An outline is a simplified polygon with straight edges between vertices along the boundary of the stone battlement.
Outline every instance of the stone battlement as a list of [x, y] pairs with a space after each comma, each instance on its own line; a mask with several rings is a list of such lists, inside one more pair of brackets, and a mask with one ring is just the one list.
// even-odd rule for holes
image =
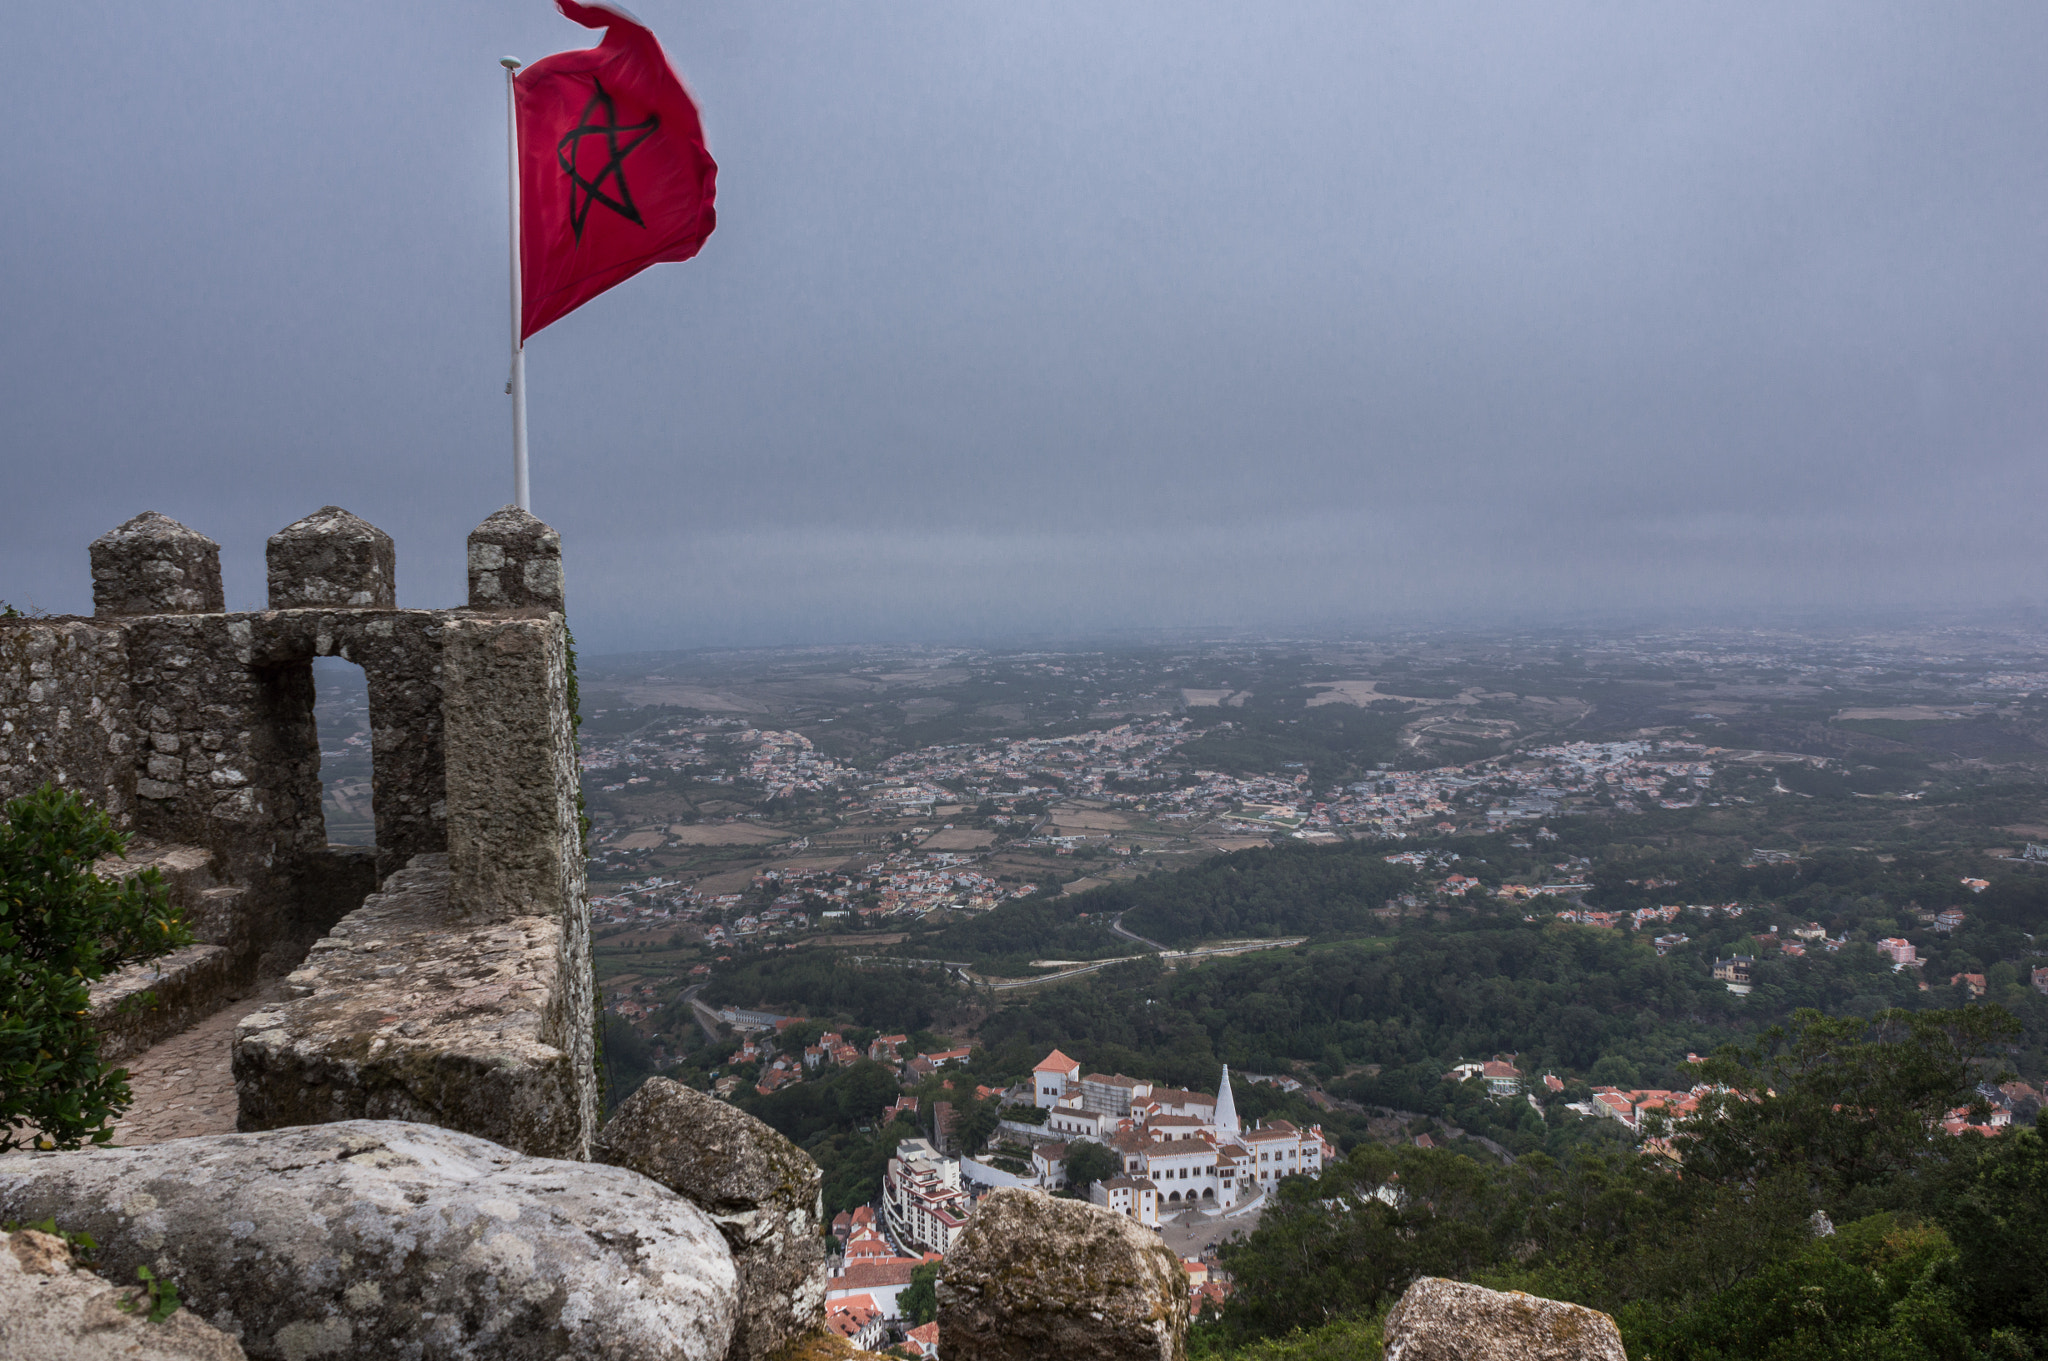
[[[89, 798], [168, 864], [204, 950], [186, 962], [154, 1018], [108, 1018], [118, 1048], [130, 1050], [218, 1005], [224, 991], [290, 971], [391, 875], [420, 857], [434, 857], [448, 955], [498, 924], [543, 921], [552, 955], [528, 1038], [551, 1051], [547, 1148], [559, 1156], [585, 1155], [596, 1121], [589, 955], [559, 535], [530, 514], [507, 506], [468, 538], [469, 603], [454, 610], [396, 607], [397, 551], [389, 535], [332, 505], [283, 528], [266, 542], [268, 610], [225, 611], [218, 544], [155, 511], [136, 516], [90, 545], [93, 616], [0, 619], [0, 802], [52, 780]], [[369, 687], [375, 851], [329, 846], [322, 810], [312, 660], [332, 655], [361, 665]], [[244, 1129], [271, 1123], [260, 1112], [300, 1109], [302, 1096], [262, 1092], [259, 1079], [242, 1096]], [[435, 1108], [388, 1092], [381, 1099], [414, 1113]], [[102, 989], [111, 1000], [139, 982], [121, 978]], [[324, 1033], [317, 1039], [329, 1052], [348, 1038]], [[335, 1110], [361, 1103], [329, 1091]]]

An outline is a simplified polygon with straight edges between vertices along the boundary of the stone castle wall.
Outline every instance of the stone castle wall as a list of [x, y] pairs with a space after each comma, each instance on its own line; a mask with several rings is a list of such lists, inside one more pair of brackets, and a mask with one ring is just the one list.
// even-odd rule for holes
[[[589, 932], [576, 806], [577, 770], [569, 704], [560, 537], [530, 514], [506, 507], [469, 536], [469, 605], [446, 611], [396, 608], [396, 552], [390, 537], [339, 507], [327, 507], [273, 535], [266, 545], [269, 610], [226, 612], [216, 543], [154, 511], [137, 516], [90, 545], [93, 616], [0, 619], [0, 802], [54, 780], [103, 806], [141, 845], [199, 853], [217, 890], [192, 924], [209, 954], [206, 977], [226, 988], [285, 973], [340, 929], [382, 881], [417, 861], [446, 905], [442, 931], [414, 945], [458, 964], [466, 943], [489, 938], [492, 925], [540, 919], [551, 957], [512, 1005], [537, 1011], [521, 1040], [559, 1051], [549, 1067], [549, 1153], [586, 1149], [595, 1123]], [[339, 656], [364, 668], [369, 692], [376, 847], [372, 857], [327, 844], [321, 797], [312, 660]], [[292, 1033], [300, 1049], [367, 1048], [374, 1036]], [[293, 1105], [244, 1091], [243, 1127], [263, 1128], [261, 1110]], [[311, 1030], [363, 1020], [330, 995]], [[432, 1120], [435, 1101], [386, 1091], [384, 1103]], [[435, 1036], [413, 1033], [412, 1048], [433, 1049]], [[363, 1104], [329, 1091], [333, 1110]]]
[[51, 780], [87, 791], [124, 826], [132, 826], [139, 736], [129, 683], [126, 633], [77, 619], [41, 620], [0, 619], [0, 797], [13, 798]]

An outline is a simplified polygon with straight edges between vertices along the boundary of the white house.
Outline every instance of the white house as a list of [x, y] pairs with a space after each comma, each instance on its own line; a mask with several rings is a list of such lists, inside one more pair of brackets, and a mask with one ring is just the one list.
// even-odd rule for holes
[[1269, 1185], [1290, 1174], [1318, 1175], [1322, 1168], [1323, 1142], [1319, 1128], [1304, 1132], [1283, 1119], [1260, 1123], [1259, 1127], [1239, 1136], [1247, 1151], [1255, 1160], [1248, 1168], [1258, 1184]]
[[1090, 1188], [1090, 1199], [1096, 1204], [1136, 1220], [1147, 1227], [1159, 1227], [1159, 1195], [1157, 1187], [1147, 1178], [1124, 1175], [1096, 1182]]
[[826, 1297], [828, 1305], [833, 1301], [856, 1297], [866, 1300], [880, 1310], [885, 1320], [895, 1320], [903, 1317], [898, 1297], [910, 1286], [913, 1271], [924, 1263], [920, 1258], [890, 1257], [849, 1263], [839, 1275], [828, 1280]]
[[1055, 1049], [1034, 1070], [1035, 1105], [1044, 1109], [1052, 1109], [1071, 1091], [1077, 1095], [1081, 1077], [1080, 1064]]
[[1065, 1185], [1065, 1160], [1069, 1146], [1063, 1142], [1037, 1144], [1032, 1151], [1032, 1164], [1040, 1186], [1048, 1190], [1057, 1189]]
[[1045, 1130], [1057, 1134], [1106, 1142], [1128, 1118], [1102, 1112], [1086, 1110], [1069, 1103], [1077, 1099], [1068, 1098], [1049, 1109]]
[[1158, 1190], [1164, 1211], [1171, 1214], [1191, 1203], [1216, 1205], [1221, 1188], [1216, 1144], [1208, 1137], [1162, 1138], [1154, 1134], [1144, 1148], [1145, 1174]]

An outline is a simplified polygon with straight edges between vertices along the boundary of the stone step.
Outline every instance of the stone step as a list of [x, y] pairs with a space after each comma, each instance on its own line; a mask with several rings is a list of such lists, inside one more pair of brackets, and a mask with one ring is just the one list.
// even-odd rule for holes
[[159, 872], [174, 903], [185, 906], [205, 889], [221, 886], [222, 881], [213, 873], [211, 853], [204, 848], [185, 844], [155, 842], [140, 837], [132, 839], [125, 855], [104, 860], [96, 867], [102, 878], [126, 878], [152, 867]]
[[243, 907], [249, 891], [239, 884], [202, 889], [196, 896], [196, 900], [185, 905], [185, 920], [199, 942], [233, 947], [248, 936], [248, 925]]
[[[223, 946], [197, 943], [147, 963], [131, 965], [109, 975], [90, 988], [90, 1017], [100, 1036], [100, 1058], [115, 1063], [146, 1050], [163, 1039], [180, 1032], [222, 1007], [238, 993], [231, 954]], [[153, 994], [149, 1003], [136, 1000], [143, 993]]]
[[[101, 1060], [117, 1063], [202, 1020], [245, 991], [247, 923], [244, 905], [249, 890], [240, 885], [223, 882], [215, 872], [213, 855], [203, 847], [134, 838], [124, 856], [103, 861], [95, 869], [104, 878], [128, 878], [153, 868], [160, 874], [169, 901], [182, 912], [196, 943], [151, 962], [121, 968], [91, 988], [91, 1019], [101, 1035]], [[154, 996], [148, 1004], [130, 1001], [146, 991]]]
[[238, 955], [247, 947], [250, 923], [246, 920], [248, 890], [246, 886], [221, 880], [214, 872], [212, 857], [204, 848], [189, 845], [147, 842], [137, 838], [125, 856], [101, 861], [95, 869], [104, 878], [127, 878], [152, 868], [159, 872], [169, 901], [180, 910], [198, 942], [224, 946]]

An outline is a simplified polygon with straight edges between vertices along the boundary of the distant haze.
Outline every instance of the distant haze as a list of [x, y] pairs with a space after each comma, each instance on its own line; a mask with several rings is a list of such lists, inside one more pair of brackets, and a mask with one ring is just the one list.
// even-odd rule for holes
[[[697, 261], [656, 268], [539, 335], [530, 347], [536, 511], [564, 533], [578, 638], [598, 650], [1482, 613], [1691, 612], [2003, 604], [2042, 593], [2048, 466], [2048, 8], [2037, 4], [1443, 5], [632, 0], [698, 96], [721, 172], [720, 228]], [[325, 503], [342, 503], [397, 537], [402, 604], [455, 603], [466, 530], [509, 498], [502, 52], [529, 58], [594, 40], [539, 0], [107, 3], [9, 12], [0, 310], [0, 598], [66, 612], [90, 608], [84, 544], [139, 509], [159, 509], [222, 541], [232, 608], [261, 602], [263, 536]]]

